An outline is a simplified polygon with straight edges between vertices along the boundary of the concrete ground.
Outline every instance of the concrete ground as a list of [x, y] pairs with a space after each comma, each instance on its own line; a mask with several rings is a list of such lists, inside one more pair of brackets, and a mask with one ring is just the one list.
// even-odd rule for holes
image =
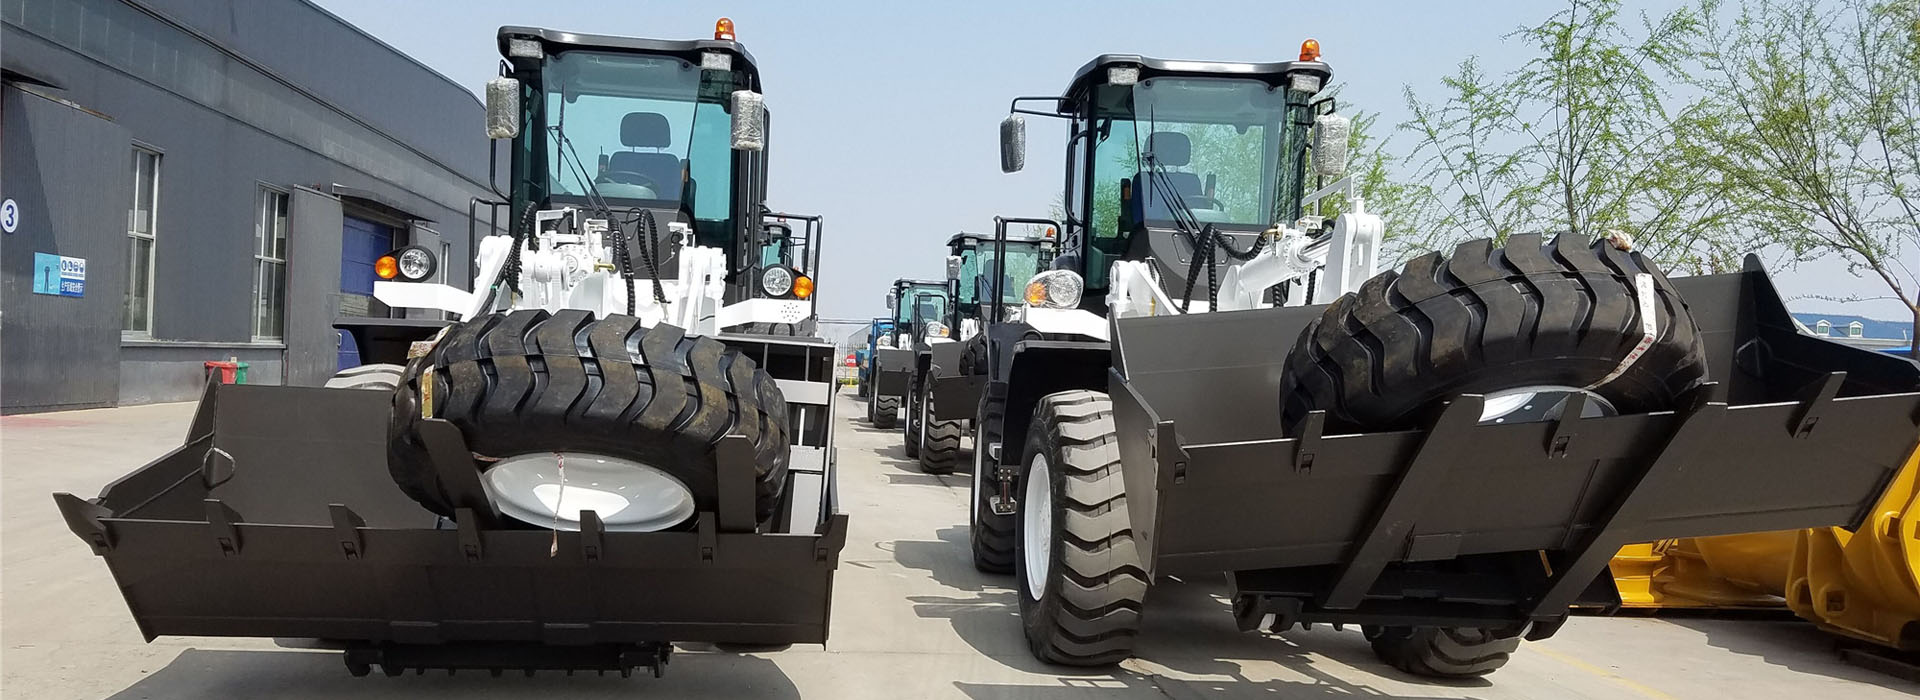
[[1360, 633], [1322, 628], [1280, 636], [1236, 633], [1215, 585], [1169, 583], [1156, 588], [1138, 658], [1113, 669], [1081, 674], [1038, 664], [1024, 649], [1011, 580], [974, 572], [964, 544], [967, 475], [927, 477], [904, 459], [897, 432], [873, 430], [856, 421], [865, 406], [843, 397], [838, 438], [842, 506], [852, 514], [852, 532], [841, 558], [830, 643], [767, 654], [677, 653], [664, 679], [559, 675], [490, 677], [482, 673], [352, 678], [334, 653], [280, 649], [267, 640], [178, 638], [143, 643], [102, 561], [66, 530], [48, 494], [63, 490], [90, 496], [111, 480], [179, 443], [193, 407], [182, 404], [0, 418], [0, 694], [7, 698], [190, 698], [677, 698], [1042, 698], [1573, 698], [1888, 698], [1915, 695], [1920, 686], [1840, 663], [1831, 638], [1798, 621], [1578, 618], [1547, 642], [1525, 644], [1508, 667], [1485, 679], [1435, 685], [1376, 663]]

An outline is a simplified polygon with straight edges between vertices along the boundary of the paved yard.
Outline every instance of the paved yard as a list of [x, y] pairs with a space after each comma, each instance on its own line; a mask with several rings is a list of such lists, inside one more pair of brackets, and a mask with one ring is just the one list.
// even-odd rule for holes
[[1023, 648], [1011, 579], [975, 573], [964, 549], [967, 475], [928, 477], [903, 458], [897, 432], [872, 430], [854, 420], [865, 407], [844, 397], [838, 407], [842, 501], [854, 524], [838, 574], [831, 641], [823, 648], [802, 646], [782, 653], [742, 655], [692, 652], [676, 654], [663, 679], [559, 675], [490, 677], [482, 673], [352, 678], [334, 654], [282, 649], [265, 640], [170, 638], [143, 643], [101, 560], [67, 531], [47, 494], [61, 489], [92, 496], [107, 482], [179, 443], [193, 407], [182, 404], [0, 418], [0, 695], [38, 700], [121, 698], [611, 698], [973, 698], [1411, 698], [1885, 698], [1915, 695], [1920, 687], [1839, 663], [1828, 636], [1793, 621], [1620, 618], [1575, 620], [1548, 642], [1524, 645], [1510, 665], [1487, 679], [1453, 684], [1425, 683], [1376, 663], [1358, 631], [1315, 630], [1272, 636], [1236, 633], [1214, 582], [1169, 583], [1155, 589], [1140, 657], [1105, 673], [1067, 673], [1036, 663]]

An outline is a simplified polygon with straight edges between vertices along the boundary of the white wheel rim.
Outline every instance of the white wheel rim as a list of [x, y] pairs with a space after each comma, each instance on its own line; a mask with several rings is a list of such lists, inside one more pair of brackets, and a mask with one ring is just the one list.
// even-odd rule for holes
[[981, 517], [980, 512], [985, 483], [984, 467], [986, 446], [983, 440], [984, 435], [982, 430], [977, 424], [973, 433], [974, 456], [971, 479], [972, 485], [969, 507], [969, 528], [977, 527]]
[[608, 531], [656, 531], [675, 526], [693, 517], [696, 507], [692, 492], [684, 483], [666, 471], [642, 462], [601, 455], [569, 451], [529, 453], [503, 458], [482, 474], [502, 513], [529, 524], [566, 531], [579, 531], [581, 510], [594, 510]]
[[926, 446], [925, 436], [927, 431], [929, 398], [922, 392], [919, 397], [918, 408], [919, 419], [916, 440], [923, 454]]
[[1044, 454], [1036, 454], [1027, 471], [1022, 503], [1023, 556], [1025, 560], [1025, 579], [1029, 597], [1038, 602], [1044, 597], [1046, 579], [1050, 575], [1052, 515], [1049, 464]]
[[1587, 389], [1558, 385], [1530, 385], [1491, 392], [1485, 395], [1480, 423], [1506, 423], [1508, 416], [1520, 411], [1534, 409], [1537, 401], [1552, 401], [1556, 403], [1565, 399], [1567, 395], [1580, 394], [1585, 396], [1588, 403], [1586, 410], [1590, 417], [1603, 415], [1607, 416], [1616, 415], [1617, 411], [1607, 399]]

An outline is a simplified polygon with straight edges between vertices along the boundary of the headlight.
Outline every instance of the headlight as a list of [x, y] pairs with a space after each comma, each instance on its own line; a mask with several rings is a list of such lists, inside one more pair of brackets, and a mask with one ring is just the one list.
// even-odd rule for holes
[[760, 280], [761, 287], [767, 295], [775, 297], [785, 296], [792, 290], [794, 281], [793, 273], [785, 267], [772, 267], [765, 270]]
[[876, 340], [876, 345], [879, 347], [883, 347], [890, 348], [894, 346], [894, 339], [890, 336], [882, 336]]
[[397, 251], [394, 255], [397, 276], [408, 282], [421, 282], [431, 278], [437, 269], [436, 255], [423, 246], [408, 246]]
[[1078, 306], [1084, 289], [1084, 282], [1077, 273], [1067, 270], [1048, 270], [1035, 275], [1027, 285], [1025, 292], [1025, 299], [1028, 306], [1054, 308], [1074, 308]]
[[947, 326], [937, 321], [930, 321], [925, 325], [927, 337], [949, 337], [949, 330]]

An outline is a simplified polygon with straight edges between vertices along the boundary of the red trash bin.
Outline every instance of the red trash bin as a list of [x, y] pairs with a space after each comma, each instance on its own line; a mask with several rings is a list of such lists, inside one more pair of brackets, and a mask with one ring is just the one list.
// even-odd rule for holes
[[219, 371], [219, 382], [223, 384], [235, 384], [239, 368], [239, 363], [232, 361], [209, 361], [204, 363], [207, 380], [212, 381], [215, 371]]

